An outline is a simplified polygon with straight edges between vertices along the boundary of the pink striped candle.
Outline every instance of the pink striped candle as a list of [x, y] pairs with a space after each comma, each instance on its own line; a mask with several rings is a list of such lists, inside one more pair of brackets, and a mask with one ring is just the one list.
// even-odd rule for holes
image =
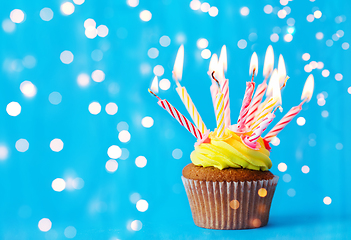
[[229, 127], [231, 125], [230, 110], [229, 90], [229, 81], [228, 79], [224, 79], [221, 83], [221, 92], [223, 93], [224, 109], [224, 119], [225, 127]]
[[148, 91], [152, 94], [159, 99], [158, 104], [160, 106], [164, 109], [174, 118], [184, 127], [198, 139], [202, 139], [202, 135], [201, 131], [197, 128], [183, 115], [166, 100], [162, 100], [154, 93], [149, 89]]
[[254, 120], [259, 106], [262, 101], [262, 99], [266, 90], [267, 86], [266, 80], [265, 80], [260, 84], [259, 84], [257, 88], [254, 96], [252, 102], [251, 100], [251, 105], [249, 110], [248, 113], [245, 124], [249, 129]]
[[266, 130], [268, 126], [273, 120], [275, 116], [273, 113], [269, 113], [255, 129], [254, 129], [252, 134], [243, 138], [244, 143], [251, 148], [256, 149], [257, 149], [257, 141], [265, 130]]
[[290, 109], [286, 115], [276, 124], [264, 138], [265, 141], [269, 142], [283, 129], [302, 109], [302, 104], [299, 105], [294, 107]]
[[248, 114], [249, 108], [251, 101], [253, 93], [255, 87], [255, 83], [253, 82], [248, 82], [247, 81], [246, 86], [247, 84], [244, 97], [238, 120], [238, 130], [239, 132], [243, 130], [245, 128], [245, 124]]

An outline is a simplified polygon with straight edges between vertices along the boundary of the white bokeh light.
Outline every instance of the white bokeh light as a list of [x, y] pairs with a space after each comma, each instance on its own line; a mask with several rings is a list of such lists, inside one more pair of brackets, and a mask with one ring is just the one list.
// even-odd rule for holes
[[139, 220], [135, 220], [131, 222], [130, 227], [133, 231], [140, 231], [142, 228], [142, 222]]
[[211, 56], [211, 51], [209, 49], [205, 49], [201, 51], [201, 57], [204, 59], [209, 59]]
[[96, 28], [91, 26], [87, 27], [85, 30], [85, 34], [87, 38], [92, 39], [93, 39], [97, 36], [98, 32]]
[[153, 126], [154, 122], [153, 118], [148, 116], [147, 116], [143, 118], [141, 122], [142, 126], [146, 128], [151, 128]]
[[330, 205], [332, 201], [332, 200], [329, 196], [325, 196], [327, 197], [324, 197], [323, 202], [325, 205]]
[[141, 168], [145, 167], [147, 163], [147, 159], [143, 156], [139, 156], [135, 159], [135, 163], [137, 167]]
[[46, 8], [41, 9], [40, 14], [41, 19], [44, 21], [48, 21], [52, 20], [54, 14], [52, 10], [51, 9], [46, 7]]
[[38, 226], [39, 230], [43, 232], [47, 232], [51, 229], [52, 225], [52, 221], [51, 223], [50, 219], [46, 218], [43, 218], [39, 221]]
[[137, 7], [139, 4], [139, 0], [127, 0], [127, 4], [131, 7]]
[[164, 69], [162, 65], [156, 65], [153, 70], [153, 73], [157, 76], [162, 76], [164, 73]]
[[243, 39], [242, 39], [238, 41], [237, 46], [241, 49], [245, 49], [247, 46], [247, 41]]
[[201, 2], [198, 0], [192, 0], [190, 3], [190, 8], [193, 10], [199, 10], [201, 6]]
[[290, 188], [289, 190], [288, 188], [287, 195], [290, 197], [294, 197], [296, 194], [296, 190], [292, 188]]
[[23, 94], [27, 97], [30, 98], [35, 96], [37, 92], [37, 88], [36, 87], [32, 82], [28, 81], [23, 81], [20, 85], [20, 89]]
[[2, 27], [5, 32], [7, 33], [11, 33], [15, 30], [16, 26], [16, 24], [9, 19], [4, 19], [2, 23]]
[[273, 33], [272, 35], [271, 33], [270, 40], [273, 42], [277, 42], [279, 39], [279, 35], [277, 33]]
[[15, 148], [18, 150], [16, 151], [22, 152], [26, 152], [29, 148], [29, 142], [25, 139], [18, 139], [20, 140], [16, 141]]
[[157, 58], [159, 54], [159, 50], [156, 48], [150, 48], [148, 51], [148, 56], [152, 59], [153, 59]]
[[102, 37], [106, 37], [108, 35], [109, 31], [108, 27], [105, 25], [99, 25], [97, 28], [97, 32], [98, 36]]
[[84, 180], [82, 178], [76, 177], [78, 178], [73, 179], [72, 186], [73, 188], [78, 190], [83, 188], [84, 186]]
[[59, 105], [57, 104], [61, 103], [62, 99], [62, 97], [60, 93], [58, 92], [52, 92], [51, 94], [50, 92], [49, 98], [49, 102], [54, 105]]
[[287, 165], [286, 164], [282, 162], [283, 163], [279, 163], [278, 166], [278, 170], [281, 172], [285, 172], [287, 169]]
[[110, 115], [115, 115], [117, 113], [118, 109], [118, 107], [116, 103], [111, 102], [107, 104], [105, 108], [106, 113]]
[[268, 14], [272, 13], [273, 11], [273, 7], [270, 5], [265, 5], [264, 10], [265, 13]]
[[309, 53], [305, 53], [302, 55], [302, 59], [305, 61], [308, 61], [310, 58], [310, 54]]
[[322, 76], [324, 77], [328, 77], [330, 75], [330, 71], [326, 69], [325, 68], [322, 72]]
[[335, 80], [337, 81], [341, 81], [343, 79], [343, 75], [339, 73], [338, 72], [335, 76]]
[[174, 159], [178, 159], [182, 158], [183, 154], [182, 150], [180, 149], [174, 149], [172, 152], [172, 156]]
[[160, 45], [163, 47], [168, 47], [170, 45], [171, 41], [171, 39], [167, 36], [165, 35], [161, 37], [159, 41]]
[[307, 165], [303, 165], [305, 166], [302, 166], [301, 171], [305, 174], [309, 173], [310, 169]]
[[7, 146], [3, 145], [0, 145], [0, 160], [5, 160], [7, 159], [9, 154], [9, 150], [8, 150]]
[[107, 161], [105, 165], [105, 167], [107, 171], [112, 173], [116, 171], [118, 168], [118, 163], [115, 159], [111, 159]]
[[121, 142], [126, 143], [129, 141], [130, 141], [131, 135], [127, 130], [125, 130], [121, 131], [118, 135], [118, 138]]
[[117, 131], [122, 132], [120, 131], [127, 130], [129, 129], [129, 126], [127, 122], [122, 121], [118, 123], [117, 126]]
[[55, 138], [57, 139], [53, 139], [50, 143], [50, 147], [52, 151], [58, 152], [62, 150], [64, 145], [63, 141], [61, 139]]
[[71, 52], [67, 50], [63, 51], [60, 55], [60, 60], [63, 61], [61, 62], [65, 64], [69, 64], [73, 61], [74, 57], [72, 53], [73, 52]]
[[77, 232], [76, 228], [72, 226], [69, 226], [65, 228], [64, 233], [65, 237], [68, 238], [73, 238], [75, 237]]
[[248, 15], [250, 11], [249, 8], [245, 6], [246, 7], [242, 7], [240, 10], [240, 14], [243, 16], [247, 16]]
[[84, 0], [73, 0], [73, 2], [77, 5], [81, 5], [86, 1]]
[[62, 4], [61, 3], [60, 9], [62, 14], [65, 15], [70, 15], [74, 12], [75, 8], [75, 6], [70, 2], [66, 2]]
[[200, 8], [202, 12], [208, 12], [210, 9], [210, 4], [206, 2], [204, 2], [202, 3]]
[[54, 191], [59, 192], [63, 191], [66, 187], [66, 183], [64, 179], [61, 178], [57, 178], [53, 180], [51, 185]]
[[171, 84], [169, 80], [167, 79], [162, 79], [161, 81], [160, 79], [159, 85], [160, 89], [164, 90], [168, 90], [170, 88]]
[[301, 126], [305, 125], [306, 121], [304, 117], [301, 117], [297, 118], [297, 123], [300, 127]]
[[15, 23], [21, 23], [24, 19], [25, 16], [23, 11], [19, 9], [15, 9], [11, 11], [10, 16], [11, 21]]
[[137, 201], [136, 206], [137, 210], [141, 212], [145, 212], [148, 208], [149, 205], [147, 201], [142, 199], [141, 199]]
[[101, 111], [101, 105], [97, 102], [92, 102], [91, 104], [90, 102], [88, 109], [91, 114], [96, 115], [100, 113]]
[[108, 156], [112, 159], [117, 159], [121, 156], [122, 152], [121, 148], [120, 147], [116, 145], [113, 145], [109, 147], [107, 152]]
[[211, 17], [216, 17], [217, 16], [219, 11], [218, 12], [218, 8], [214, 6], [212, 6], [209, 10], [209, 12], [208, 12]]
[[7, 105], [6, 109], [7, 113], [11, 116], [17, 116], [19, 115], [21, 111], [21, 107], [19, 103], [17, 102], [11, 102]]
[[90, 18], [89, 18], [85, 20], [84, 23], [84, 27], [86, 28], [91, 27], [95, 29], [96, 25], [96, 23], [94, 19]]
[[91, 77], [93, 80], [93, 81], [97, 82], [101, 82], [104, 81], [105, 77], [105, 73], [101, 70], [96, 70], [92, 72]]
[[204, 38], [201, 38], [197, 40], [197, 46], [200, 50], [201, 49], [207, 48], [208, 44], [208, 40]]
[[147, 10], [142, 10], [144, 11], [140, 12], [140, 19], [143, 21], [147, 22], [151, 20], [152, 16], [151, 12]]
[[84, 73], [80, 73], [82, 74], [79, 74], [77, 78], [77, 82], [80, 87], [84, 87], [88, 86], [90, 82], [90, 78], [88, 74]]

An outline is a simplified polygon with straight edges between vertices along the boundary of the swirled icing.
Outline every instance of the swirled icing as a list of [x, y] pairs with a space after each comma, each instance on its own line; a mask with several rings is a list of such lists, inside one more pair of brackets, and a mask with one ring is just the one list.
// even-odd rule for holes
[[272, 163], [269, 157], [270, 153], [266, 148], [262, 138], [257, 140], [261, 147], [257, 151], [248, 147], [242, 142], [241, 135], [233, 132], [227, 128], [224, 135], [220, 138], [216, 137], [216, 131], [210, 133], [208, 137], [209, 141], [203, 142], [200, 144], [195, 144], [195, 150], [191, 154], [191, 160], [195, 166], [196, 165], [205, 167], [212, 166], [221, 169], [232, 167], [233, 168], [245, 168], [253, 170], [257, 170], [266, 171], [272, 167]]

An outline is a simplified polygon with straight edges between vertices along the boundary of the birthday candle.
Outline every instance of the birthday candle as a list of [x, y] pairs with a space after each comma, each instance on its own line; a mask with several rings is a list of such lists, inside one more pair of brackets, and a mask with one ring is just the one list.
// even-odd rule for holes
[[251, 100], [251, 105], [249, 111], [248, 110], [248, 115], [246, 119], [245, 125], [249, 128], [253, 122], [255, 117], [255, 115], [261, 102], [267, 87], [266, 80], [265, 80], [260, 84], [259, 84], [257, 88], [254, 96], [252, 102]]
[[216, 108], [216, 96], [218, 92], [218, 86], [216, 82], [212, 79], [212, 72], [215, 71], [218, 64], [218, 58], [216, 54], [213, 54], [210, 61], [208, 74], [210, 77], [212, 81], [212, 85], [210, 87], [211, 96], [213, 105], [214, 107], [214, 111]]
[[173, 71], [173, 75], [176, 82], [177, 86], [176, 90], [186, 108], [190, 115], [197, 128], [203, 133], [204, 133], [208, 130], [207, 129], [202, 119], [195, 106], [188, 93], [187, 92], [186, 88], [181, 86], [179, 82], [181, 79], [183, 66], [184, 56], [184, 48], [182, 44], [178, 51]]
[[222, 48], [217, 67], [216, 72], [217, 78], [219, 79], [221, 91], [223, 93], [224, 109], [224, 117], [225, 127], [229, 127], [231, 125], [230, 110], [229, 88], [229, 80], [225, 78], [224, 72], [227, 68], [227, 56], [225, 44]]
[[307, 79], [305, 84], [301, 98], [301, 100], [303, 100], [301, 104], [290, 109], [288, 113], [278, 122], [264, 138], [267, 142], [269, 142], [291, 121], [301, 110], [304, 103], [309, 101], [311, 98], [313, 93], [314, 83], [314, 79], [312, 73]]
[[198, 139], [202, 139], [202, 134], [199, 129], [198, 129], [183, 115], [166, 100], [162, 100], [152, 91], [158, 92], [158, 81], [157, 77], [155, 77], [152, 83], [151, 88], [153, 91], [149, 89], [148, 91], [156, 97], [158, 98], [158, 105], [160, 106], [164, 109], [174, 118], [184, 127]]
[[239, 131], [245, 128], [245, 125], [246, 119], [248, 115], [249, 108], [251, 101], [255, 85], [255, 83], [253, 82], [248, 82], [246, 83], [247, 87], [246, 88], [244, 97], [238, 120], [238, 129]]
[[255, 83], [253, 82], [255, 74], [257, 75], [258, 70], [257, 72], [258, 61], [257, 54], [254, 52], [251, 58], [250, 64], [250, 68], [249, 72], [251, 76], [252, 73], [252, 78], [251, 82], [246, 82], [247, 86], [246, 88], [244, 97], [238, 120], [238, 131], [242, 131], [245, 128], [246, 124], [246, 120], [248, 116], [249, 109], [252, 98], [253, 92], [255, 87]]
[[253, 132], [250, 137], [249, 137], [246, 139], [252, 143], [257, 141], [262, 134], [266, 129], [268, 126], [273, 120], [275, 116], [274, 114], [270, 113], [262, 120], [262, 121], [253, 131]]
[[224, 119], [224, 108], [223, 99], [224, 95], [220, 92], [219, 91], [216, 97], [216, 113], [217, 131], [217, 137], [222, 137], [224, 133], [225, 124]]
[[274, 96], [270, 97], [268, 101], [263, 104], [261, 112], [257, 115], [257, 118], [255, 118], [254, 122], [252, 125], [251, 129], [255, 129], [267, 115], [267, 114], [271, 112], [275, 106], [279, 105], [280, 107], [281, 103], [281, 96], [279, 82], [276, 74], [276, 71], [274, 71], [273, 75], [272, 73], [271, 83], [273, 95]]
[[177, 92], [185, 106], [191, 117], [197, 128], [203, 133], [204, 133], [208, 130], [207, 129], [201, 117], [191, 99], [185, 87], [179, 86], [181, 85], [177, 82], [178, 87], [176, 89]]

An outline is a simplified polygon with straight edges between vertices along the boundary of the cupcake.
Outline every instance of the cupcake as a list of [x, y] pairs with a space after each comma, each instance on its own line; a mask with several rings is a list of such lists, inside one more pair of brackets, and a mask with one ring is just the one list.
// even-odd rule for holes
[[262, 138], [259, 138], [257, 142], [261, 147], [257, 150], [247, 147], [242, 140], [243, 135], [226, 129], [224, 135], [220, 138], [216, 136], [216, 131], [209, 134], [206, 139], [195, 144], [195, 149], [191, 154], [191, 163], [184, 167], [182, 174], [182, 179], [188, 198], [194, 222], [197, 226], [212, 229], [247, 229], [265, 226], [268, 222], [270, 208], [275, 189], [279, 178], [269, 171], [272, 165], [269, 155], [270, 153]]

